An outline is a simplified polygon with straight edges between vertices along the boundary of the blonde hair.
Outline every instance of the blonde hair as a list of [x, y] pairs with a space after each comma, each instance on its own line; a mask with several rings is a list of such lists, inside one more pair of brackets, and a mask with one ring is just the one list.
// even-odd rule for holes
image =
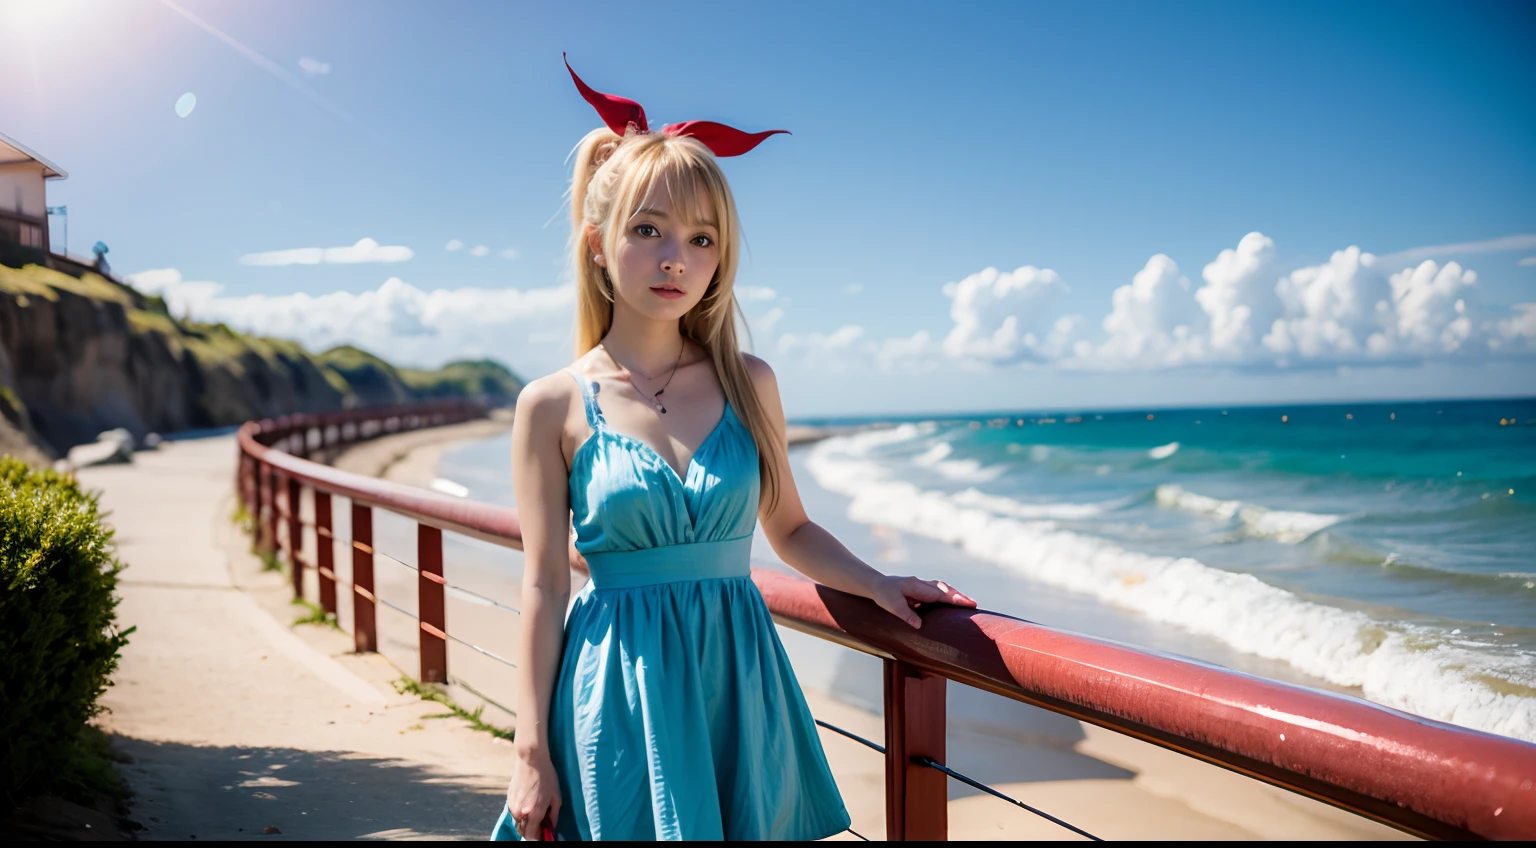
[[578, 358], [595, 348], [612, 327], [614, 291], [588, 245], [586, 226], [598, 229], [605, 255], [612, 255], [623, 226], [655, 185], [663, 184], [674, 208], [688, 221], [713, 223], [718, 233], [719, 265], [703, 299], [680, 320], [680, 332], [708, 352], [728, 401], [751, 434], [757, 448], [763, 501], [770, 511], [776, 506], [779, 492], [778, 467], [783, 454], [766, 411], [758, 397], [738, 343], [737, 326], [741, 314], [733, 291], [740, 250], [739, 220], [731, 190], [713, 155], [702, 143], [690, 138], [632, 131], [622, 137], [603, 127], [587, 134], [577, 147], [571, 191], [573, 268], [577, 295], [574, 355]]

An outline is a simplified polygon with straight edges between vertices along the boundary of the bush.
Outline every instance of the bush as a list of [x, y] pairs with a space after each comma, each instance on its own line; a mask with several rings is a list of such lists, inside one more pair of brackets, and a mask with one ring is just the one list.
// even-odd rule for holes
[[121, 565], [114, 557], [111, 531], [102, 526], [95, 495], [82, 490], [72, 477], [32, 468], [12, 457], [0, 457], [0, 803], [8, 809], [34, 793], [91, 780], [83, 771], [94, 767], [102, 752], [89, 750], [91, 736], [83, 732], [87, 720], [101, 711], [97, 701], [107, 686], [129, 632], [116, 629], [114, 592]]

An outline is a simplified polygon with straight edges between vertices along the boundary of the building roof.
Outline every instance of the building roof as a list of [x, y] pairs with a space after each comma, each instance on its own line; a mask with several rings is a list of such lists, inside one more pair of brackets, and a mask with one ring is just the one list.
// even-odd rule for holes
[[61, 168], [4, 134], [0, 132], [0, 164], [9, 164], [18, 162], [35, 161], [44, 166], [44, 178], [67, 178], [68, 174]]

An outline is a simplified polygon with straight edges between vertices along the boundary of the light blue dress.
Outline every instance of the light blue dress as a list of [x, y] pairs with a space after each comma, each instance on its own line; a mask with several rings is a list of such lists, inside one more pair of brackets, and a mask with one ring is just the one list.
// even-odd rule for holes
[[[555, 828], [558, 839], [765, 839], [812, 840], [841, 832], [851, 823], [829, 768], [813, 721], [763, 600], [749, 576], [749, 557], [760, 492], [758, 456], [751, 434], [729, 406], [693, 456], [684, 480], [644, 441], [608, 429], [597, 400], [599, 385], [577, 375], [592, 436], [573, 455], [569, 486], [578, 547], [590, 566], [591, 580], [579, 593], [567, 618], [564, 650], [551, 704], [549, 739], [563, 803]], [[504, 806], [491, 838], [517, 839], [516, 830]]]

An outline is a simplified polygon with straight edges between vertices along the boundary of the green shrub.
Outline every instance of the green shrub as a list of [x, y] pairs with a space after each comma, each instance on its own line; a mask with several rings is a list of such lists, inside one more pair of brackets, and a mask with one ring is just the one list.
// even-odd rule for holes
[[102, 710], [98, 703], [131, 630], [118, 631], [115, 621], [115, 588], [121, 565], [114, 556], [111, 531], [101, 525], [96, 496], [83, 490], [72, 477], [32, 468], [12, 457], [0, 457], [0, 803], [7, 809], [32, 794], [90, 779], [79, 773], [83, 764], [100, 760], [100, 753], [84, 750], [91, 736], [82, 732], [87, 720]]

